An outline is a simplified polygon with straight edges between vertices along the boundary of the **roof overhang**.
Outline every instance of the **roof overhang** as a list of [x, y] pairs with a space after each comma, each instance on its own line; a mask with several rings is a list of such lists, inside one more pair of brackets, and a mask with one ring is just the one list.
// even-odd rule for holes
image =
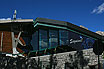
[[18, 25], [27, 26], [25, 25], [30, 25], [31, 24], [32, 26], [33, 22], [33, 19], [19, 19], [15, 20], [0, 20], [0, 31], [11, 31], [11, 27], [15, 27], [13, 26], [17, 27], [15, 26], [21, 27]]
[[0, 20], [0, 24], [4, 24], [11, 23], [29, 23], [33, 22], [33, 19], [19, 19], [15, 20]]
[[104, 42], [104, 37], [96, 33], [91, 31], [78, 26], [73, 24], [69, 22], [56, 20], [49, 19], [43, 18], [37, 18], [34, 22], [34, 27], [40, 26], [44, 26], [51, 27], [64, 29], [68, 29], [76, 33], [81, 34], [85, 36], [94, 37], [92, 38], [103, 40]]

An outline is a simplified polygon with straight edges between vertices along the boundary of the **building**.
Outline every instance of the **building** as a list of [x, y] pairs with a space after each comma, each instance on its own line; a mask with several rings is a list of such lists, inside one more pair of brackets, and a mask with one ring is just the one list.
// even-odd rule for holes
[[57, 53], [67, 52], [72, 51], [76, 51], [86, 49], [93, 48], [93, 46], [96, 40], [101, 40], [101, 43], [103, 43], [104, 39], [104, 37], [97, 34], [93, 32], [89, 31], [89, 30], [82, 27], [80, 27], [68, 22], [55, 20], [43, 18], [36, 18], [36, 20], [29, 19], [11, 20], [4, 20], [0, 21], [0, 40], [0, 50], [1, 52], [17, 54], [25, 54], [29, 56], [45, 55]]
[[[102, 36], [96, 33], [90, 31], [86, 28], [84, 26], [80, 26], [80, 27], [68, 22], [55, 20], [43, 18], [36, 18], [35, 20], [31, 19], [9, 20], [1, 20], [0, 23], [0, 53], [5, 54], [22, 55], [30, 57], [28, 62], [32, 61], [34, 61], [28, 65], [27, 62], [27, 61], [24, 60], [28, 58], [21, 58], [21, 60], [18, 56], [18, 58], [20, 61], [18, 62], [17, 58], [5, 57], [3, 57], [3, 59], [5, 59], [5, 62], [3, 60], [0, 65], [4, 64], [4, 67], [9, 65], [6, 64], [9, 64], [13, 59], [13, 63], [10, 66], [14, 65], [15, 62], [17, 65], [17, 68], [22, 68], [22, 64], [31, 67], [39, 69], [39, 68], [44, 69], [75, 69], [73, 68], [80, 69], [89, 69], [89, 67], [96, 66], [98, 66], [97, 65], [99, 61], [97, 60], [98, 56], [94, 54], [96, 53], [99, 54], [101, 59], [100, 62], [103, 60], [101, 54], [103, 50], [104, 42], [104, 36]], [[18, 66], [18, 65], [20, 62], [20, 66]], [[13, 58], [14, 59], [16, 60], [14, 62]], [[22, 61], [25, 63], [21, 63]], [[0, 57], [1, 60], [2, 58], [2, 57]], [[8, 63], [4, 63], [6, 62], [8, 62]], [[42, 56], [45, 55], [47, 56]], [[102, 34], [101, 32], [100, 34]], [[8, 61], [9, 58], [9, 62]], [[27, 69], [29, 69], [28, 67]], [[32, 57], [34, 58], [31, 58]], [[16, 63], [17, 62], [19, 63]]]
[[21, 33], [25, 32], [24, 33], [27, 31], [27, 27], [30, 27], [33, 23], [33, 19], [21, 19], [19, 20], [0, 20], [0, 50], [2, 53], [13, 54], [18, 54], [23, 52], [19, 47], [18, 49], [18, 44], [20, 44], [24, 46], [25, 46], [25, 43], [22, 37], [20, 36], [25, 36]]

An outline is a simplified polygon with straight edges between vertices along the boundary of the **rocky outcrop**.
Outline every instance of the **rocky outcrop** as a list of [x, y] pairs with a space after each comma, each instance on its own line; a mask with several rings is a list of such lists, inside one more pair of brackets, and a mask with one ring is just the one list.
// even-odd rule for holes
[[100, 31], [96, 31], [97, 34], [104, 36], [104, 32]]

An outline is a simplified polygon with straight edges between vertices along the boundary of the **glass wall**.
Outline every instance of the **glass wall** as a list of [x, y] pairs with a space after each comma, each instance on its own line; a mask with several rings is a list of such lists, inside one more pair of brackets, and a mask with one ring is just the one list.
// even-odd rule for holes
[[49, 47], [53, 47], [58, 46], [58, 31], [56, 30], [49, 30]]
[[59, 37], [60, 45], [68, 45], [69, 43], [69, 35], [68, 31], [64, 30], [59, 30]]
[[43, 49], [48, 48], [48, 37], [47, 30], [39, 29], [39, 49]]
[[35, 50], [46, 49], [46, 48], [59, 46], [66, 45], [76, 49], [76, 50], [80, 50], [85, 49], [92, 48], [94, 43], [94, 39], [88, 37], [75, 33], [71, 31], [64, 30], [58, 29], [60, 30], [54, 29], [46, 29], [48, 30], [44, 29], [39, 29], [39, 33], [37, 30], [32, 36], [32, 40], [29, 40], [28, 38], [28, 41], [25, 40], [27, 40], [26, 38], [24, 39], [27, 45], [29, 45], [30, 43], [27, 43], [31, 41], [31, 44], [32, 46], [34, 51]]
[[92, 48], [95, 40], [86, 36], [84, 36], [80, 34], [70, 31], [64, 30], [59, 30], [59, 40], [60, 46], [63, 45], [67, 45], [71, 47], [76, 49], [77, 50], [87, 49]]

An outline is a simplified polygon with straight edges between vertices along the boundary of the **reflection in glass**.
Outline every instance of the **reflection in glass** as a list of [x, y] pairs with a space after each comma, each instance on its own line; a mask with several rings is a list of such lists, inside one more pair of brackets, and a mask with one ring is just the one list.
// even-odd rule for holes
[[48, 41], [47, 34], [47, 30], [44, 30], [40, 29], [39, 32], [39, 49], [43, 49], [48, 47]]
[[86, 37], [83, 42], [82, 45], [84, 49], [87, 49], [92, 48], [95, 41], [96, 40], [94, 40], [90, 38], [88, 38]]
[[58, 31], [56, 30], [49, 30], [49, 47], [59, 46], [58, 45]]
[[88, 49], [93, 47], [94, 41], [93, 39], [79, 34], [77, 33], [75, 33], [71, 31], [69, 31], [69, 36], [70, 34], [69, 41], [70, 44], [69, 45], [77, 50]]
[[68, 31], [64, 30], [59, 30], [59, 35], [60, 45], [68, 45], [69, 44]]

